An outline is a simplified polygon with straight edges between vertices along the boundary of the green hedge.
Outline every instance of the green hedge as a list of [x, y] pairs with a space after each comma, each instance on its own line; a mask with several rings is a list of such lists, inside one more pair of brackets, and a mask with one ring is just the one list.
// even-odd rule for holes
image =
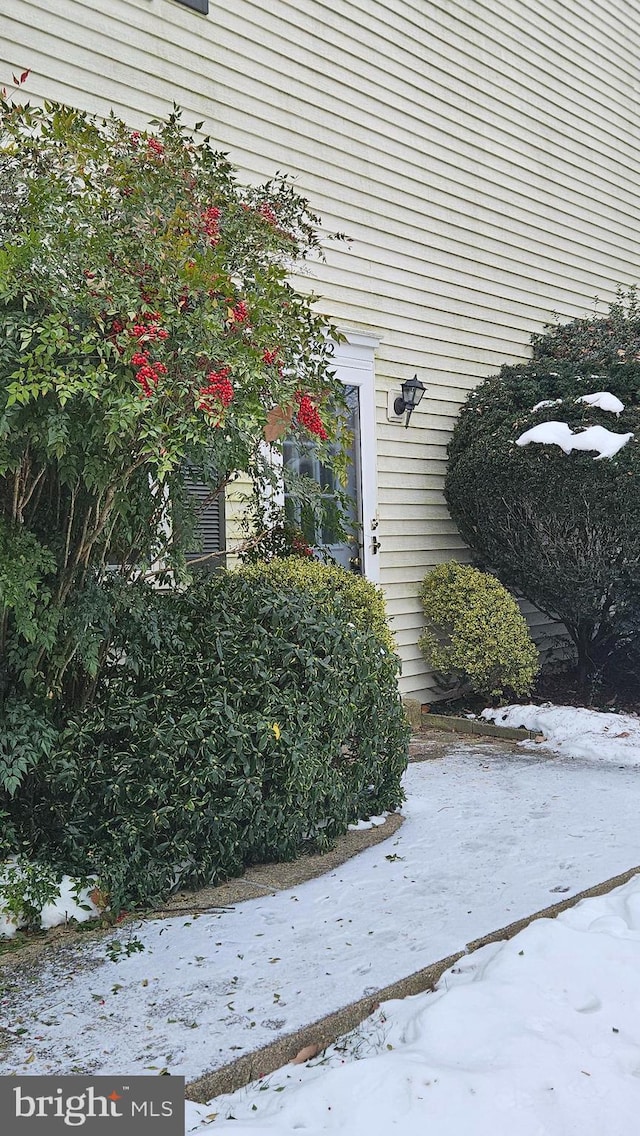
[[372, 586], [340, 570], [293, 560], [249, 567], [200, 580], [184, 593], [160, 594], [140, 584], [131, 588], [112, 640], [109, 658], [93, 707], [68, 723], [53, 752], [28, 773], [8, 807], [30, 847], [73, 874], [97, 873], [116, 906], [155, 903], [174, 888], [216, 883], [255, 861], [292, 858], [304, 848], [326, 848], [355, 819], [398, 806], [403, 798], [400, 782], [407, 760], [407, 728], [397, 689], [398, 659], [392, 650], [380, 596]]
[[384, 598], [375, 585], [356, 574], [335, 566], [326, 565], [316, 560], [302, 560], [299, 556], [274, 560], [267, 565], [263, 564], [249, 565], [240, 570], [244, 579], [261, 581], [267, 579], [275, 586], [284, 590], [294, 589], [298, 592], [305, 592], [314, 604], [332, 604], [337, 600], [347, 620], [352, 622], [359, 629], [373, 631], [384, 648], [392, 652], [396, 650], [395, 642], [387, 622]]

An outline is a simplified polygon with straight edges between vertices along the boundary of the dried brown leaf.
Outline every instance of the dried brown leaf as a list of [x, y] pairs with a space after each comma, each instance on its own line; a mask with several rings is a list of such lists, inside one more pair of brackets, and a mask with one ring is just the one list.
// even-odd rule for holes
[[292, 404], [287, 407], [283, 407], [279, 405], [275, 406], [268, 412], [267, 419], [264, 429], [264, 435], [265, 439], [268, 443], [275, 441], [287, 432], [292, 421], [294, 408]]
[[296, 1056], [292, 1059], [291, 1064], [302, 1064], [314, 1057], [317, 1056], [320, 1051], [320, 1046], [316, 1044], [311, 1044], [301, 1049]]

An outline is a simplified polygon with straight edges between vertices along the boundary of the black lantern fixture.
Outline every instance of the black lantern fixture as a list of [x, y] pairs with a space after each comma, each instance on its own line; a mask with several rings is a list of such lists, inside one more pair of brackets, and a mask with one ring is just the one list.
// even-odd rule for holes
[[408, 427], [410, 418], [413, 411], [419, 404], [422, 399], [426, 389], [425, 385], [418, 379], [416, 374], [413, 378], [402, 383], [402, 396], [395, 399], [394, 404], [394, 411], [396, 415], [401, 415], [406, 412], [405, 427]]

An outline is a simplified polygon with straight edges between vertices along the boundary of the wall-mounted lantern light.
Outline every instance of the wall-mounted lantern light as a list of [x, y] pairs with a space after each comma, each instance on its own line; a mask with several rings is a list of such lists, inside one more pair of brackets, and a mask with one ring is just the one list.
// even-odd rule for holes
[[419, 404], [422, 399], [426, 389], [425, 385], [414, 374], [413, 378], [402, 383], [402, 396], [395, 399], [394, 404], [394, 413], [399, 416], [406, 412], [405, 427], [408, 427], [410, 418], [413, 411]]

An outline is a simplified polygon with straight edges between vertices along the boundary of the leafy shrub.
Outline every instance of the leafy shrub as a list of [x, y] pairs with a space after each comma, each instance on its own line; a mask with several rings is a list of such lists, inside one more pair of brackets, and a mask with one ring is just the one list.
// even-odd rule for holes
[[356, 818], [396, 807], [403, 800], [400, 779], [406, 764], [407, 730], [397, 688], [398, 658], [391, 651], [377, 591], [342, 570], [297, 562], [253, 566], [204, 578], [182, 593], [162, 594], [141, 584], [130, 587], [128, 607], [115, 629], [108, 659], [91, 708], [68, 723], [54, 752], [29, 774], [10, 806], [30, 846], [74, 875], [94, 873], [110, 892], [113, 906], [157, 902], [175, 887], [216, 883], [255, 860], [292, 858], [304, 847], [326, 848]]
[[47, 904], [54, 902], [59, 896], [59, 874], [49, 866], [36, 863], [32, 864], [21, 856], [0, 864], [0, 920], [4, 919], [10, 926], [35, 928], [39, 926], [42, 909]]
[[23, 778], [37, 764], [40, 759], [51, 752], [57, 736], [56, 730], [43, 714], [32, 704], [25, 700], [10, 698], [3, 704], [0, 725], [0, 792], [6, 792], [10, 797], [15, 794]]
[[[0, 683], [78, 708], [99, 667], [101, 613], [92, 609], [92, 582], [103, 580], [105, 563], [118, 563], [124, 575], [143, 570], [186, 578], [185, 553], [191, 548], [196, 516], [183, 484], [185, 469], [216, 498], [236, 473], [267, 476], [264, 443], [281, 452], [285, 435], [316, 443], [324, 463], [336, 468], [346, 410], [343, 387], [330, 367], [334, 340], [341, 337], [314, 308], [314, 298], [290, 285], [291, 267], [321, 254], [317, 220], [285, 174], [258, 186], [241, 186], [224, 154], [213, 150], [207, 138], [184, 128], [177, 110], [152, 132], [134, 130], [113, 115], [104, 120], [70, 107], [19, 105], [0, 91], [0, 659]], [[172, 525], [166, 525], [167, 495], [171, 498]]]
[[497, 579], [472, 567], [451, 561], [440, 565], [426, 576], [422, 586], [421, 597], [428, 626], [420, 641], [421, 649], [436, 672], [468, 683], [473, 691], [483, 695], [500, 696], [506, 689], [520, 696], [530, 690], [538, 670], [538, 655], [524, 619], [515, 601]]
[[17, 854], [0, 863], [0, 939], [13, 937], [18, 929], [47, 929], [68, 921], [82, 922], [100, 915], [95, 879], [85, 878], [71, 879], [51, 864], [34, 861], [22, 854]]
[[7, 856], [12, 855], [18, 850], [19, 844], [18, 830], [6, 807], [7, 802], [14, 797], [27, 774], [36, 767], [39, 761], [50, 755], [57, 737], [57, 732], [54, 727], [35, 705], [23, 699], [7, 698], [0, 706], [0, 862]]
[[[640, 315], [633, 295], [619, 300], [606, 318], [574, 321], [535, 339], [533, 361], [519, 366], [506, 366], [471, 393], [461, 413], [450, 445], [446, 497], [464, 539], [504, 583], [519, 590], [542, 611], [564, 623], [576, 648], [582, 679], [595, 674], [640, 631]], [[528, 428], [553, 420], [565, 421], [573, 431], [595, 424], [614, 432], [636, 434], [613, 458], [598, 460], [589, 452], [565, 454], [557, 445], [532, 444], [520, 448], [513, 443]], [[597, 391], [609, 391], [625, 405], [619, 416], [577, 400]], [[533, 408], [549, 399], [554, 404]]]
[[245, 579], [267, 579], [281, 589], [292, 588], [303, 591], [316, 603], [332, 602], [336, 598], [345, 616], [358, 628], [373, 631], [383, 647], [390, 651], [396, 651], [395, 643], [387, 622], [385, 603], [382, 592], [373, 584], [355, 573], [346, 571], [341, 567], [322, 564], [314, 559], [284, 558], [270, 563], [267, 569], [265, 565], [247, 566], [241, 570]]
[[532, 335], [533, 360], [553, 360], [585, 363], [597, 368], [638, 361], [640, 357], [640, 306], [637, 286], [631, 286], [626, 293], [622, 289], [618, 290], [616, 301], [612, 303], [606, 316], [594, 316], [574, 319], [565, 324], [557, 323], [546, 328], [544, 333]]

